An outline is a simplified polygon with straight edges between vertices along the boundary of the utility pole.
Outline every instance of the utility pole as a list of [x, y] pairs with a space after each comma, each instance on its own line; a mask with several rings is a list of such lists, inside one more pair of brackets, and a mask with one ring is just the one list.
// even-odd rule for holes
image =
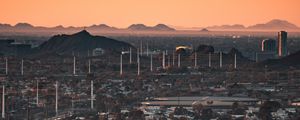
[[137, 74], [139, 77], [140, 73], [140, 61], [139, 52], [137, 55], [137, 60], [138, 68], [138, 72]]
[[209, 67], [211, 67], [211, 53], [209, 53]]
[[92, 73], [91, 72], [91, 60], [89, 58], [88, 65], [88, 74]]
[[146, 48], [147, 49], [146, 51], [147, 57], [149, 54], [149, 46], [147, 41]]
[[2, 91], [2, 118], [5, 119], [5, 85], [3, 85], [2, 88], [3, 88]]
[[8, 60], [6, 56], [5, 60], [6, 64], [6, 70], [5, 68], [6, 72], [6, 75], [8, 75]]
[[142, 57], [143, 51], [143, 43], [141, 39], [140, 48], [140, 53]]
[[173, 59], [172, 64], [174, 67], [175, 65], [175, 52], [173, 52], [173, 54], [172, 61]]
[[130, 46], [129, 55], [130, 53], [129, 63], [132, 64], [132, 48]]
[[21, 63], [21, 74], [23, 77], [24, 73], [24, 67], [23, 63], [24, 65], [24, 60], [22, 58]]
[[38, 107], [39, 101], [39, 83], [37, 79], [36, 84], [36, 88], [37, 86], [36, 91], [37, 89], [36, 94], [36, 103]]
[[170, 67], [171, 65], [170, 66], [170, 61], [171, 57], [169, 55], [168, 58], [168, 65], [166, 66]]
[[55, 87], [56, 91], [55, 94], [56, 92], [55, 97], [55, 112], [57, 117], [58, 113], [58, 81], [56, 81]]
[[121, 52], [120, 59], [120, 75], [121, 77], [123, 73], [122, 62], [122, 56], [123, 54]]
[[153, 57], [151, 53], [150, 56], [150, 60], [151, 58], [150, 63], [150, 70], [152, 73], [153, 69]]
[[76, 75], [76, 57], [74, 55], [73, 60], [73, 75]]
[[181, 65], [180, 60], [181, 57], [179, 53], [178, 56], [178, 67], [179, 69]]
[[163, 51], [163, 52], [162, 56], [163, 54], [162, 59], [163, 57], [162, 62], [162, 66], [164, 70], [165, 68], [165, 51]]
[[194, 66], [196, 69], [197, 65], [197, 52], [195, 52], [194, 59]]
[[91, 108], [93, 111], [94, 107], [93, 103], [94, 105], [93, 101], [94, 103], [93, 99], [94, 100], [93, 87], [93, 80], [91, 80]]
[[235, 52], [234, 59], [234, 68], [237, 69], [237, 57]]
[[219, 57], [220, 61], [220, 67], [221, 69], [223, 65], [222, 61], [223, 63], [222, 58], [222, 52], [220, 52], [220, 59]]

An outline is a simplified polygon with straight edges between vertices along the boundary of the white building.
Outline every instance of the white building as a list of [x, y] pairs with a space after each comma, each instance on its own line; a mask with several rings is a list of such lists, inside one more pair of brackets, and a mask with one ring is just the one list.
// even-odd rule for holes
[[106, 52], [101, 48], [95, 48], [92, 53], [93, 56], [99, 56], [104, 54]]

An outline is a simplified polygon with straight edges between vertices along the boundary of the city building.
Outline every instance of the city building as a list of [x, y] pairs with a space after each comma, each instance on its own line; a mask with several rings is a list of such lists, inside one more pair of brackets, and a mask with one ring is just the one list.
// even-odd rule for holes
[[276, 52], [276, 40], [272, 39], [264, 39], [261, 44], [262, 44], [261, 48], [262, 52]]
[[193, 49], [189, 46], [185, 46], [184, 45], [180, 46], [176, 46], [176, 53], [180, 54], [185, 55], [189, 54], [192, 50]]
[[257, 62], [262, 61], [269, 59], [275, 59], [277, 55], [277, 45], [276, 40], [272, 39], [264, 39], [263, 41], [262, 39], [261, 46], [261, 52], [257, 52], [256, 55], [256, 60]]
[[101, 48], [96, 48], [94, 49], [92, 54], [94, 55], [92, 56], [98, 56], [103, 55], [105, 51]]
[[287, 32], [285, 31], [282, 31], [278, 32], [278, 55], [279, 57], [283, 57], [287, 55]]

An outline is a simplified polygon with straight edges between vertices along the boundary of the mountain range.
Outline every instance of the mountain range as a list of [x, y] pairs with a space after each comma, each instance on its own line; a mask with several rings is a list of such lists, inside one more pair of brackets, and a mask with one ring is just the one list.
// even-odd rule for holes
[[294, 24], [291, 23], [285, 20], [275, 19], [274, 19], [270, 21], [269, 22], [257, 24], [246, 27], [245, 26], [240, 24], [228, 25], [212, 26], [207, 27], [207, 29], [219, 29], [224, 30], [228, 29], [239, 30], [300, 30], [300, 28]]
[[[17, 32], [22, 31], [20, 32], [33, 31], [43, 31], [47, 32], [56, 31], [77, 31], [85, 29], [91, 31], [176, 31], [176, 29], [171, 27], [164, 24], [158, 24], [154, 26], [147, 26], [143, 24], [133, 24], [126, 28], [120, 28], [114, 27], [104, 24], [100, 24], [96, 25], [96, 24], [90, 26], [82, 27], [75, 27], [71, 26], [69, 27], [65, 27], [61, 25], [53, 27], [34, 26], [28, 23], [18, 23], [14, 26], [9, 24], [1, 24], [0, 22], [0, 31], [4, 32], [8, 31]], [[215, 30], [300, 30], [300, 28], [294, 24], [291, 23], [285, 20], [275, 19], [272, 20], [268, 22], [252, 25], [247, 27], [243, 25], [239, 24], [229, 25], [219, 25], [204, 27], [201, 28], [205, 28], [210, 31]], [[198, 26], [197, 31], [201, 30]]]
[[85, 29], [91, 31], [175, 31], [175, 29], [168, 26], [164, 24], [158, 24], [154, 26], [147, 26], [143, 24], [133, 24], [126, 28], [119, 28], [110, 26], [105, 24], [93, 25], [85, 27], [72, 27], [74, 26], [65, 27], [61, 25], [60, 25], [53, 27], [34, 26], [28, 23], [17, 23], [17, 24], [13, 26], [9, 24], [1, 24], [0, 22], [0, 31], [22, 31], [26, 30], [27, 31], [60, 31], [67, 30], [76, 31]]

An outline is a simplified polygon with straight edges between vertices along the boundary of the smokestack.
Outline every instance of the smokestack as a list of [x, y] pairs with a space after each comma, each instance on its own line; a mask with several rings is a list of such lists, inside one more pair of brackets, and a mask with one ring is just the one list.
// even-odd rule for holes
[[8, 75], [8, 61], [7, 57], [5, 58], [6, 64], [6, 70], [5, 68], [6, 72], [6, 75]]
[[234, 58], [234, 67], [236, 70], [237, 66], [237, 57], [235, 53]]
[[222, 61], [223, 63], [222, 58], [222, 52], [220, 52], [220, 59], [219, 57], [220, 61], [220, 68], [222, 68]]
[[23, 67], [24, 62], [22, 58], [21, 65], [21, 75], [24, 75], [24, 65]]
[[194, 59], [194, 66], [196, 69], [197, 65], [197, 52], [195, 52]]
[[76, 73], [76, 57], [74, 55], [73, 60], [73, 75], [77, 74]]
[[132, 48], [130, 46], [129, 55], [130, 53], [129, 63], [132, 64]]
[[162, 65], [163, 69], [165, 69], [165, 52], [164, 50], [162, 56], [163, 54], [162, 58], [163, 56]]
[[55, 92], [55, 111], [57, 117], [58, 114], [58, 83], [56, 80], [55, 89], [56, 89]]
[[181, 57], [179, 53], [178, 55], [178, 68], [180, 68], [180, 57]]
[[91, 109], [94, 109], [94, 104], [93, 106], [94, 102], [93, 104], [94, 97], [93, 90], [93, 80], [91, 80]]
[[123, 70], [122, 65], [122, 54], [121, 52], [120, 59], [120, 77], [121, 75], [122, 77], [123, 71], [122, 68]]
[[90, 56], [90, 52], [88, 48], [88, 58]]
[[3, 85], [2, 99], [2, 117], [4, 120], [5, 116], [5, 85]]
[[153, 69], [153, 57], [151, 53], [150, 56], [150, 60], [151, 58], [150, 63], [150, 70], [152, 73]]
[[211, 67], [211, 53], [209, 53], [209, 67]]

